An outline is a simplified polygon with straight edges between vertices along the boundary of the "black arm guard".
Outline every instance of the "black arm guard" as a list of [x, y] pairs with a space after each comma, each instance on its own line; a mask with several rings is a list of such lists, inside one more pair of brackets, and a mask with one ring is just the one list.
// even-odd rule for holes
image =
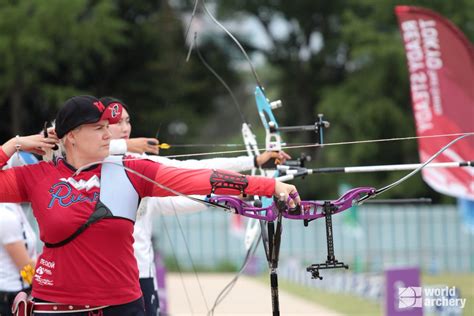
[[245, 192], [244, 192], [248, 185], [248, 181], [245, 175], [238, 175], [226, 173], [221, 171], [213, 170], [213, 173], [211, 174], [210, 181], [212, 189], [211, 190], [211, 194], [215, 193], [216, 189], [233, 189], [238, 191], [245, 196]]

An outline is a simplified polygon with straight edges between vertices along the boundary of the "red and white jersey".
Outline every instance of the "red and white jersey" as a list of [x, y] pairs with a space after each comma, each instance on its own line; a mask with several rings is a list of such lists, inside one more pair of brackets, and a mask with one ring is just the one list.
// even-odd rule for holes
[[[33, 286], [32, 296], [45, 300], [61, 303], [99, 305], [117, 305], [127, 303], [137, 299], [142, 296], [138, 280], [138, 270], [133, 251], [133, 221], [121, 218], [107, 218], [94, 223], [76, 238], [66, 245], [56, 248], [44, 248], [44, 252], [38, 258]], [[43, 242], [56, 243], [66, 239], [85, 223], [94, 210], [99, 197], [100, 189], [101, 165], [97, 165], [74, 175], [76, 170], [62, 159], [55, 163], [47, 162], [0, 171], [0, 202], [31, 202], [40, 230], [40, 238]], [[180, 169], [145, 160], [124, 161], [125, 166], [164, 185], [184, 194], [208, 194], [211, 189], [209, 178], [213, 170], [205, 169]], [[170, 192], [160, 188], [132, 173], [126, 172], [131, 182], [140, 197], [153, 196], [170, 196]], [[246, 190], [247, 194], [272, 195], [274, 188], [274, 180], [262, 178], [248, 177], [249, 184]], [[0, 149], [0, 166], [9, 159]], [[237, 194], [232, 190], [220, 190], [218, 194]]]

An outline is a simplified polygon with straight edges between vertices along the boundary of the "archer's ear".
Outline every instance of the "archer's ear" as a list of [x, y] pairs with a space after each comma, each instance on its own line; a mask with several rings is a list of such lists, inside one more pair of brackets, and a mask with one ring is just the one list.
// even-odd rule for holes
[[69, 132], [63, 137], [64, 145], [66, 146], [70, 145], [74, 146], [76, 143], [77, 142], [75, 130], [73, 130]]

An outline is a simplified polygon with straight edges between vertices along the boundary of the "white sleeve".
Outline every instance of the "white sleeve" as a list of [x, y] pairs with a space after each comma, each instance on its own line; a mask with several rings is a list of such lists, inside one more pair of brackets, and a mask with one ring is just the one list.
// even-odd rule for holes
[[240, 172], [250, 170], [254, 167], [254, 158], [249, 156], [243, 156], [231, 158], [217, 158], [198, 160], [191, 159], [189, 160], [182, 160], [171, 159], [161, 156], [151, 156], [151, 155], [146, 158], [169, 166], [181, 168], [194, 169], [220, 169], [233, 171]]
[[24, 240], [23, 235], [23, 231], [20, 220], [16, 215], [13, 210], [14, 207], [20, 207], [19, 205], [10, 203], [4, 203], [0, 205], [0, 244], [4, 244], [3, 245], [15, 242]]
[[[171, 197], [148, 197], [143, 199], [141, 203], [145, 203], [147, 210], [154, 213], [158, 213], [164, 215], [169, 215], [191, 213], [207, 210], [207, 207], [202, 204], [181, 196], [173, 196]], [[203, 196], [199, 196], [191, 195], [192, 197], [199, 198], [203, 199]]]
[[109, 154], [112, 155], [118, 155], [125, 154], [127, 151], [127, 144], [125, 139], [114, 139], [110, 141]]

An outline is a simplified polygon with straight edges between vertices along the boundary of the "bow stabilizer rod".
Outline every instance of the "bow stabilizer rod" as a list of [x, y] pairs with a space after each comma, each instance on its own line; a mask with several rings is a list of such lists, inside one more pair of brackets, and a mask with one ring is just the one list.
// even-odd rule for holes
[[[332, 173], [358, 173], [373, 172], [396, 171], [414, 170], [424, 165], [418, 162], [417, 164], [404, 164], [382, 165], [363, 166], [343, 167], [336, 167], [314, 168], [313, 169], [282, 165], [278, 165], [277, 168], [282, 175], [295, 175], [295, 177], [313, 174]], [[447, 168], [470, 167], [474, 167], [474, 161], [463, 161], [461, 162], [449, 162], [431, 163], [425, 166], [425, 168]]]

